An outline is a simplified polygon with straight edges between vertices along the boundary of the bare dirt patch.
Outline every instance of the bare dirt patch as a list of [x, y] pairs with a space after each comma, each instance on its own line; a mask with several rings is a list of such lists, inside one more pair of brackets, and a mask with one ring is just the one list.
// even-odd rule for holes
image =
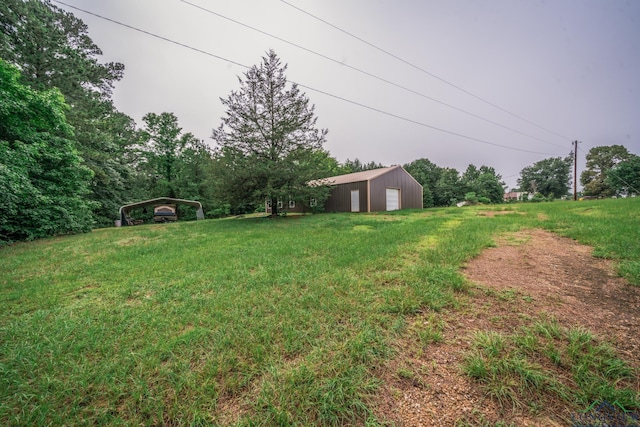
[[[380, 374], [384, 384], [379, 405], [380, 417], [398, 426], [459, 426], [494, 425], [499, 422], [520, 426], [544, 426], [567, 425], [566, 421], [575, 408], [566, 408], [561, 403], [534, 410], [528, 407], [505, 407], [487, 396], [473, 380], [462, 373], [461, 361], [470, 347], [472, 334], [477, 331], [510, 332], [534, 318], [545, 316], [556, 319], [562, 327], [584, 327], [599, 339], [610, 342], [627, 363], [640, 369], [640, 288], [632, 286], [616, 275], [611, 262], [593, 257], [591, 248], [542, 230], [528, 230], [499, 237], [496, 248], [489, 248], [465, 266], [463, 272], [472, 284], [468, 293], [459, 295], [460, 306], [437, 315], [444, 321], [442, 341], [425, 345], [416, 341], [414, 334], [406, 333], [396, 349], [397, 356], [382, 368]], [[424, 313], [411, 319], [408, 330], [425, 324], [434, 317]]]
[[513, 290], [530, 296], [533, 300], [531, 311], [552, 313], [564, 326], [582, 326], [604, 339], [612, 341], [629, 362], [638, 364], [640, 352], [640, 288], [630, 285], [616, 274], [611, 261], [592, 257], [592, 248], [541, 230], [530, 230], [503, 237], [496, 248], [490, 248], [466, 266], [464, 273], [473, 282], [499, 290]]

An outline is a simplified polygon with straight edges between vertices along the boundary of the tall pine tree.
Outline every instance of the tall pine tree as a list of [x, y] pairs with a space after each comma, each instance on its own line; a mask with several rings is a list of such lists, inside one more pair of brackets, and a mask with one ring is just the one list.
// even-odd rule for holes
[[278, 200], [286, 201], [293, 199], [299, 203], [308, 204], [312, 198], [321, 204], [329, 193], [325, 186], [312, 187], [308, 185], [309, 181], [325, 176], [323, 172], [324, 162], [318, 162], [317, 153], [323, 149], [327, 131], [317, 129], [314, 108], [295, 83], [288, 86], [285, 74], [287, 66], [283, 66], [275, 53], [270, 50], [259, 66], [254, 66], [239, 79], [241, 88], [221, 101], [227, 109], [220, 126], [213, 133], [213, 138], [217, 143], [223, 166], [220, 190], [236, 209], [251, 210], [270, 200], [273, 214], [278, 215]]

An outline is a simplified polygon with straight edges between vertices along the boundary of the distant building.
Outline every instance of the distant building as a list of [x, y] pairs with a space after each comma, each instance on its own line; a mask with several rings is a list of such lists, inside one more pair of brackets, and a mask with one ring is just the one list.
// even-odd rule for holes
[[[333, 187], [328, 198], [323, 209], [327, 212], [367, 212], [390, 211], [401, 209], [415, 208], [419, 209], [423, 208], [423, 187], [405, 170], [400, 165], [370, 170], [326, 178], [309, 183], [311, 184], [318, 183], [327, 184]], [[303, 208], [292, 201], [282, 201], [278, 200], [278, 211], [301, 212]], [[270, 213], [272, 208], [267, 200], [265, 212]], [[311, 201], [312, 206], [315, 201]]]
[[503, 200], [506, 201], [520, 201], [525, 200], [525, 198], [531, 199], [531, 195], [527, 192], [506, 192], [508, 193], [504, 193]]

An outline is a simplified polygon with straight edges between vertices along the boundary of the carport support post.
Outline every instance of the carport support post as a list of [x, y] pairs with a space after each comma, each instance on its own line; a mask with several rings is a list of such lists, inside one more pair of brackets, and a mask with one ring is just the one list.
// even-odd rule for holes
[[574, 193], [573, 200], [576, 201], [577, 199], [577, 155], [578, 145], [579, 141], [575, 140], [573, 143], [574, 145], [574, 177], [573, 181]]

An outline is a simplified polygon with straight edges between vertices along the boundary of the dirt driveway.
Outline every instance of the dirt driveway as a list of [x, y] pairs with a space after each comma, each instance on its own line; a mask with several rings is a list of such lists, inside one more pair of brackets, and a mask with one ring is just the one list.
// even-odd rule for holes
[[[542, 230], [528, 230], [501, 236], [497, 241], [497, 247], [489, 248], [465, 266], [463, 272], [471, 284], [470, 293], [460, 296], [460, 306], [438, 315], [444, 319], [443, 340], [424, 349], [407, 340], [398, 345], [397, 356], [383, 368], [384, 399], [378, 404], [382, 417], [399, 426], [461, 426], [492, 425], [542, 426], [565, 425], [568, 409], [561, 406], [540, 408], [505, 408], [485, 395], [476, 383], [461, 372], [462, 355], [469, 350], [472, 332], [489, 330], [509, 333], [529, 319], [543, 315], [556, 319], [562, 327], [585, 327], [598, 339], [612, 343], [621, 358], [640, 370], [640, 288], [630, 285], [616, 275], [610, 261], [593, 258], [591, 248]], [[415, 322], [427, 322], [435, 320], [426, 313], [415, 318]], [[640, 383], [635, 387], [640, 393]]]

